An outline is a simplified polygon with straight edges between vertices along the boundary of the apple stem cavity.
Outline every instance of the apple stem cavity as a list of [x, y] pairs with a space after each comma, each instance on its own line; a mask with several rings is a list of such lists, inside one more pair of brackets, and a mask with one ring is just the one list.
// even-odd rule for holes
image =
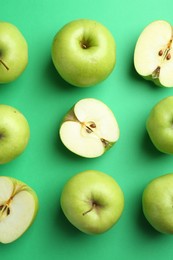
[[4, 134], [2, 133], [0, 133], [0, 139], [1, 141], [4, 137]]
[[4, 61], [0, 59], [0, 63], [7, 69], [5, 70], [9, 70], [9, 67], [3, 62]]
[[89, 213], [98, 206], [97, 205], [95, 202], [93, 202], [91, 208], [82, 214], [84, 216]]
[[83, 50], [90, 48], [90, 44], [89, 40], [84, 39], [81, 41], [81, 45], [82, 49], [85, 49]]

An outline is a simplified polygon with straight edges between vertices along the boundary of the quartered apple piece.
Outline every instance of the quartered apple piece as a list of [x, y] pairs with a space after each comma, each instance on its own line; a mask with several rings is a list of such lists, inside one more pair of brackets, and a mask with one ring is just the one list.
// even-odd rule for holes
[[157, 85], [165, 87], [173, 87], [173, 27], [167, 22], [163, 20], [159, 20], [153, 22], [146, 27], [141, 34], [136, 44], [134, 55], [134, 63], [136, 71], [142, 76], [146, 79], [151, 80]]
[[10, 243], [14, 241], [20, 237], [29, 227], [32, 223], [36, 215], [38, 207], [38, 199], [36, 194], [33, 189], [32, 189], [27, 185], [20, 181], [14, 178], [1, 176], [0, 179], [0, 242], [5, 244]]
[[116, 120], [112, 111], [102, 102], [96, 99], [91, 98], [87, 98], [81, 100], [75, 104], [73, 108], [68, 112], [64, 119], [60, 128], [60, 137], [64, 145], [71, 151], [83, 157], [92, 158], [100, 156], [111, 147], [118, 140], [120, 132], [118, 124]]

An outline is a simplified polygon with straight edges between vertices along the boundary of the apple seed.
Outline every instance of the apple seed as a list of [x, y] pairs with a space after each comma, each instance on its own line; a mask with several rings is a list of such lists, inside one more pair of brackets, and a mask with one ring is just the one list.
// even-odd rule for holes
[[10, 208], [8, 206], [7, 211], [7, 217], [10, 213]]
[[90, 128], [96, 128], [96, 124], [93, 122], [89, 122], [88, 121], [89, 125], [88, 127], [84, 122], [84, 126], [86, 127], [86, 131], [87, 133], [91, 133], [94, 131]]
[[164, 55], [163, 54], [163, 50], [160, 50], [158, 54], [160, 56]]
[[90, 125], [91, 128], [96, 128], [96, 125], [93, 121]]
[[10, 214], [10, 209], [8, 205], [1, 205], [0, 208], [0, 221]]
[[93, 131], [90, 127], [86, 126], [86, 132], [89, 133], [93, 132]]
[[171, 54], [169, 52], [166, 57], [167, 60], [170, 60], [171, 58]]

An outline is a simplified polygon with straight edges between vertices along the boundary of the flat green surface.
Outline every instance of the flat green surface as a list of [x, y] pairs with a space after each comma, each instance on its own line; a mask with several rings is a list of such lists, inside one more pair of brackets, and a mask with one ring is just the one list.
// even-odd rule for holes
[[[90, 260], [99, 259], [104, 260], [149, 259], [173, 259], [173, 237], [166, 235], [162, 235], [152, 229], [144, 218], [141, 209], [141, 194], [146, 184], [153, 178], [173, 171], [173, 157], [157, 152], [151, 143], [146, 133], [145, 126], [146, 119], [150, 110], [156, 102], [165, 97], [173, 94], [173, 89], [162, 89], [140, 78], [135, 71], [133, 65], [133, 54], [136, 41], [143, 28], [149, 23], [158, 19], [164, 19], [173, 23], [173, 1], [169, 0], [161, 3], [155, 0], [136, 1], [122, 0], [109, 0], [105, 1], [97, 0], [80, 1], [76, 0], [29, 0], [0, 0], [0, 19], [15, 24], [22, 32], [27, 40], [29, 47], [29, 63], [27, 68], [20, 78], [10, 84], [0, 86], [0, 103], [8, 104], [21, 110], [28, 120], [31, 130], [31, 136], [29, 144], [24, 153], [14, 161], [0, 167], [0, 174], [15, 177], [27, 183], [36, 190], [40, 203], [38, 215], [32, 227], [18, 240], [11, 244], [6, 245], [0, 244], [0, 259], [9, 260], [59, 259], [64, 260], [74, 259]], [[53, 36], [65, 23], [78, 18], [88, 18], [97, 20], [104, 24], [114, 35], [117, 46], [117, 63], [115, 69], [108, 79], [97, 86], [85, 89], [73, 87], [64, 82], [57, 74], [52, 64], [50, 52]], [[79, 172], [89, 169], [96, 169], [109, 174], [114, 177], [123, 189], [125, 196], [125, 209], [119, 222], [107, 233], [97, 236], [89, 236], [80, 232], [69, 224], [61, 212], [59, 202], [60, 194], [63, 186], [70, 177]], [[102, 157], [95, 159], [87, 159], [76, 156], [66, 150], [59, 140], [58, 131], [61, 120], [66, 111], [78, 100], [87, 97], [98, 98], [107, 104], [113, 111], [120, 126], [121, 136], [117, 144]]]

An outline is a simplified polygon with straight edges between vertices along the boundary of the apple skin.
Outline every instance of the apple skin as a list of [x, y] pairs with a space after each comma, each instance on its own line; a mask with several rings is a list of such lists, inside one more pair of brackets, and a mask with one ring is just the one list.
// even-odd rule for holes
[[149, 223], [158, 231], [162, 233], [169, 234], [173, 234], [173, 209], [172, 205], [173, 191], [173, 173], [169, 173], [158, 177], [149, 182], [149, 183], [145, 188], [143, 192], [142, 199], [142, 205], [144, 214]]
[[142, 76], [145, 80], [153, 82], [156, 86], [160, 87], [161, 88], [166, 86], [163, 86], [160, 82], [159, 78], [153, 78], [152, 75], [148, 75], [150, 76]]
[[114, 38], [108, 29], [97, 21], [86, 19], [80, 19], [68, 23], [56, 34], [53, 40], [52, 47], [52, 59], [56, 69], [64, 80], [73, 85], [79, 87], [86, 87], [95, 85], [104, 80], [105, 80], [112, 71], [115, 65], [116, 59], [116, 50]]
[[62, 209], [65, 215], [70, 222], [78, 229], [83, 232], [87, 234], [99, 234], [104, 232], [110, 229], [119, 219], [123, 211], [124, 207], [124, 195], [120, 187], [114, 179], [110, 176], [102, 172], [94, 170], [88, 170], [77, 174], [70, 179], [65, 185], [62, 192], [60, 201]]
[[28, 123], [26, 119], [22, 113], [15, 108], [7, 105], [0, 104], [0, 147], [1, 145], [0, 154], [0, 164], [4, 164], [14, 159], [22, 153], [26, 147], [28, 143], [30, 135], [30, 128]]
[[15, 25], [12, 24], [7, 22], [0, 22], [0, 83], [8, 83], [17, 79], [25, 69], [28, 63], [28, 46], [26, 41], [23, 35], [22, 34]]
[[173, 131], [172, 127], [173, 117], [173, 96], [170, 96], [163, 99], [156, 104], [151, 110], [146, 123], [146, 128], [150, 138], [155, 147], [161, 152], [168, 154], [173, 154]]
[[[36, 217], [38, 212], [39, 202], [38, 197], [36, 193], [32, 188], [22, 181], [18, 179], [12, 177], [6, 176], [0, 176], [0, 184], [2, 179], [6, 179], [6, 183], [7, 181], [12, 187], [12, 191], [13, 195], [9, 199], [8, 196], [8, 192], [5, 188], [7, 187], [1, 185], [1, 189], [0, 194], [1, 192], [0, 201], [0, 206], [1, 206], [5, 203], [4, 199], [7, 195], [8, 202], [7, 200], [6, 204], [10, 209], [10, 214], [14, 215], [15, 208], [14, 208], [13, 204], [16, 204], [15, 197], [15, 196], [21, 192], [28, 192], [34, 202], [34, 206], [32, 214], [32, 219], [28, 219], [26, 225], [25, 223], [25, 227], [20, 230], [19, 231], [21, 222], [19, 223], [15, 223], [14, 220], [6, 218], [5, 221], [2, 215], [2, 209], [0, 209], [0, 218], [2, 218], [0, 222], [0, 239], [0, 243], [6, 244], [11, 243], [20, 238], [28, 229], [33, 223]], [[1, 227], [3, 221], [7, 223], [5, 223], [9, 229], [10, 230], [5, 229], [6, 234], [4, 234], [4, 228]], [[18, 198], [18, 209], [20, 206], [22, 211], [22, 205], [20, 205], [19, 200]], [[32, 210], [29, 208], [29, 204], [25, 204], [28, 206], [28, 210]], [[26, 212], [21, 212], [22, 215], [26, 214]], [[24, 216], [25, 222], [27, 217], [25, 217]], [[1, 193], [4, 190], [4, 194]], [[29, 215], [30, 212], [29, 211], [27, 215]], [[2, 235], [1, 233], [2, 231], [3, 233]]]

